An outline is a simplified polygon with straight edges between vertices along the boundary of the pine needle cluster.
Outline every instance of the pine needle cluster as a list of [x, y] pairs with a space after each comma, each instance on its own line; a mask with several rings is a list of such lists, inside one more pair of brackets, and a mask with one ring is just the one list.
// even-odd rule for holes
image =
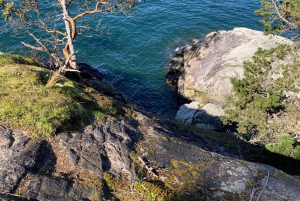
[[[244, 78], [239, 80], [237, 79], [232, 79], [233, 88], [234, 94], [230, 96], [224, 108], [227, 115], [222, 121], [227, 124], [237, 124], [237, 131], [247, 135], [253, 140], [257, 141], [263, 144], [268, 148], [275, 152], [284, 152], [285, 155], [297, 158], [300, 157], [300, 149], [298, 145], [300, 141], [300, 79], [300, 60], [298, 54], [298, 47], [293, 47], [282, 45], [268, 50], [259, 49], [250, 61], [244, 62]], [[285, 141], [292, 146], [286, 146], [289, 150], [283, 151], [278, 150]]]

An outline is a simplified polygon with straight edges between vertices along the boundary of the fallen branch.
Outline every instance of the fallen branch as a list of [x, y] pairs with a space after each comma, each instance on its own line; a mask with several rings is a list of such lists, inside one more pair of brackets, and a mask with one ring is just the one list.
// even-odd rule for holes
[[257, 201], [259, 201], [259, 200], [261, 196], [265, 190], [268, 184], [269, 180], [269, 177], [270, 175], [268, 170], [268, 174], [266, 183], [263, 189], [260, 193], [257, 199]]
[[268, 170], [268, 174], [266, 183], [263, 188], [261, 187], [259, 187], [252, 189], [251, 195], [250, 197], [250, 201], [253, 201], [253, 199], [257, 190], [261, 189], [262, 188], [262, 191], [261, 191], [256, 200], [257, 201], [259, 201], [261, 196], [265, 190], [268, 184], [270, 175], [269, 171]]

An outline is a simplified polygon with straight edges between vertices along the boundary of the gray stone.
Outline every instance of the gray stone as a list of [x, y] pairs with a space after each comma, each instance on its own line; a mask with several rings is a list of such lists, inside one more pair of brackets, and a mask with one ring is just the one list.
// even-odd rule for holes
[[209, 103], [201, 107], [203, 104], [199, 103], [201, 102], [194, 101], [193, 102], [189, 104], [185, 104], [181, 106], [176, 115], [175, 120], [188, 124], [192, 124], [195, 125], [200, 128], [211, 130], [216, 130], [221, 129], [223, 125], [221, 119], [220, 121], [220, 117], [224, 115], [224, 112], [221, 107], [218, 106], [213, 104]]
[[61, 180], [54, 178], [52, 178], [44, 177], [43, 182], [41, 185], [39, 195], [37, 198], [39, 200], [63, 200], [63, 198], [65, 198], [68, 193], [68, 185], [69, 185], [67, 181]]
[[178, 88], [178, 94], [185, 99], [192, 101], [207, 102], [207, 101], [218, 105], [221, 105], [225, 103], [227, 98], [232, 92], [231, 78], [237, 78], [239, 79], [243, 77], [243, 62], [252, 59], [252, 57], [259, 47], [265, 49], [269, 49], [278, 45], [279, 44], [293, 44], [293, 42], [283, 37], [271, 35], [266, 36], [263, 32], [244, 28], [235, 28], [234, 30], [226, 31], [213, 32], [207, 35], [203, 41], [194, 40], [188, 45], [175, 53], [169, 65], [169, 70], [167, 76], [167, 82], [174, 85]]
[[49, 150], [48, 143], [45, 141], [41, 140], [27, 147], [25, 146], [27, 141], [28, 141], [28, 137], [25, 137], [24, 134], [19, 131], [18, 130], [16, 134], [10, 131], [5, 134], [10, 134], [11, 140], [12, 145], [1, 150], [0, 155], [0, 159], [1, 163], [0, 168], [0, 192], [4, 192], [9, 193], [14, 191], [17, 187], [22, 178], [24, 178], [28, 172], [36, 173], [42, 170], [52, 152]]
[[180, 107], [176, 115], [175, 120], [188, 124], [191, 124], [193, 122], [194, 116], [197, 111], [199, 107], [198, 105], [201, 103], [195, 101], [189, 104], [185, 104], [181, 106]]
[[107, 121], [107, 122], [96, 126], [90, 125], [84, 128], [84, 133], [79, 132], [66, 135], [61, 135], [59, 145], [65, 151], [70, 164], [74, 165], [74, 168], [79, 167], [97, 175], [101, 178], [103, 177], [103, 172], [109, 169], [112, 174], [118, 177], [121, 173], [131, 178], [132, 175], [131, 170], [131, 160], [129, 156], [130, 150], [134, 151], [134, 144], [139, 140], [140, 134], [135, 130], [137, 129], [133, 127], [126, 121], [118, 122]]
[[[257, 198], [261, 193], [261, 200], [278, 200], [276, 201], [285, 200], [292, 200], [299, 201], [300, 199], [300, 194], [298, 190], [296, 190], [300, 187], [298, 182], [295, 182], [292, 178], [288, 179], [287, 177], [287, 182], [285, 183], [280, 182], [280, 179], [276, 178], [277, 177], [269, 176], [268, 178], [267, 174], [260, 182], [260, 188], [255, 195]], [[285, 192], [285, 196], [282, 195], [282, 192]], [[263, 191], [264, 187], [266, 189]]]
[[[105, 190], [102, 181], [104, 171], [109, 171], [117, 180], [120, 175], [127, 176], [127, 182], [135, 182], [141, 179], [134, 170], [140, 168], [147, 171], [147, 178], [162, 182], [166, 185], [179, 190], [180, 194], [199, 199], [204, 195], [206, 200], [225, 200], [229, 193], [239, 199], [243, 195], [250, 196], [249, 192], [255, 187], [260, 187], [254, 195], [256, 199], [268, 181], [268, 184], [261, 196], [261, 200], [297, 200], [300, 196], [300, 181], [296, 177], [292, 177], [275, 168], [260, 164], [243, 161], [239, 155], [228, 150], [212, 140], [183, 131], [176, 130], [172, 124], [163, 125], [158, 121], [139, 113], [135, 112], [135, 120], [117, 121], [108, 120], [97, 125], [89, 125], [83, 131], [59, 135], [47, 142], [42, 140], [34, 142], [29, 146], [20, 142], [25, 138], [22, 133], [17, 134], [11, 133], [13, 144], [9, 148], [3, 149], [0, 153], [1, 162], [0, 167], [0, 198], [39, 200], [43, 201], [54, 200], [89, 200], [93, 198], [99, 200], [105, 200]], [[17, 190], [23, 189], [22, 198], [9, 195]], [[80, 183], [85, 181], [98, 182], [96, 188], [84, 183]], [[83, 177], [77, 176], [71, 171], [85, 172]], [[139, 158], [140, 163], [133, 163], [131, 155]], [[64, 169], [56, 169], [60, 166], [59, 161], [65, 163]], [[98, 177], [88, 177], [87, 172]], [[216, 115], [215, 110], [210, 113]], [[116, 189], [123, 193], [123, 189]], [[18, 142], [20, 146], [13, 145]], [[72, 163], [72, 168], [67, 164]], [[193, 107], [197, 109], [197, 103]]]
[[85, 200], [101, 193], [103, 189], [94, 189], [86, 185], [78, 183], [74, 183], [74, 182], [70, 180], [68, 181], [63, 179], [39, 175], [36, 175], [30, 179], [27, 183], [26, 187], [26, 191], [23, 195], [23, 198], [26, 198], [30, 200], [48, 201], [59, 200]]
[[195, 122], [196, 126], [204, 129], [213, 130], [217, 130], [222, 128], [223, 126], [223, 124], [221, 120], [220, 119], [221, 116], [224, 116], [224, 112], [221, 107], [218, 106], [210, 103], [208, 103], [198, 111], [195, 113], [194, 117], [193, 122]]
[[0, 127], [0, 150], [3, 149], [8, 149], [11, 145], [13, 141], [12, 134], [12, 132], [10, 128], [4, 128]]

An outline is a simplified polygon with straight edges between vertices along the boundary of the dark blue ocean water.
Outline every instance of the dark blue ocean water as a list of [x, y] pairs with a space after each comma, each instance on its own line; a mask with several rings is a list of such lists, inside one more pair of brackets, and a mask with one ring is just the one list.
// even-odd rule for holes
[[[175, 0], [148, 0], [144, 3], [139, 5], [132, 16], [128, 17], [121, 15], [116, 15], [102, 14], [98, 15], [101, 25], [106, 26], [109, 36], [90, 37], [77, 37], [75, 44], [77, 51], [78, 61], [87, 63], [106, 72], [106, 78], [119, 90], [137, 101], [150, 111], [154, 113], [169, 113], [176, 110], [177, 104], [175, 93], [165, 84], [164, 73], [171, 55], [175, 48], [183, 45], [188, 41], [194, 38], [202, 38], [210, 32], [220, 30], [229, 30], [235, 27], [246, 27], [259, 30], [264, 29], [259, 23], [259, 18], [254, 15], [254, 11], [260, 7], [260, 0], [187, 0], [183, 1]], [[13, 37], [7, 33], [0, 33], [0, 51], [7, 52], [12, 52], [17, 47], [21, 47], [19, 42], [21, 39], [26, 41], [27, 35], [17, 37]]]

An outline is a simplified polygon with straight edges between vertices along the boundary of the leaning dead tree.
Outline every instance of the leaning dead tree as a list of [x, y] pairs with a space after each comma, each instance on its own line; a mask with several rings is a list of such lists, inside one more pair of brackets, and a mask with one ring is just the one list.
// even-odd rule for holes
[[[133, 9], [142, 0], [60, 0], [54, 1], [48, 0], [48, 2], [40, 0], [15, 0], [8, 2], [5, 0], [0, 0], [0, 7], [2, 7], [2, 12], [3, 18], [13, 25], [14, 27], [27, 32], [34, 40], [38, 46], [36, 46], [23, 42], [21, 43], [33, 50], [45, 52], [54, 59], [58, 66], [57, 70], [48, 81], [46, 85], [48, 87], [53, 86], [60, 74], [62, 74], [67, 71], [77, 71], [77, 66], [76, 51], [74, 45], [74, 41], [77, 35], [77, 24], [83, 21], [83, 18], [94, 15], [98, 13], [122, 13], [126, 14], [131, 13]], [[45, 33], [49, 35], [49, 37], [39, 37], [33, 33], [35, 29], [41, 30]]]

